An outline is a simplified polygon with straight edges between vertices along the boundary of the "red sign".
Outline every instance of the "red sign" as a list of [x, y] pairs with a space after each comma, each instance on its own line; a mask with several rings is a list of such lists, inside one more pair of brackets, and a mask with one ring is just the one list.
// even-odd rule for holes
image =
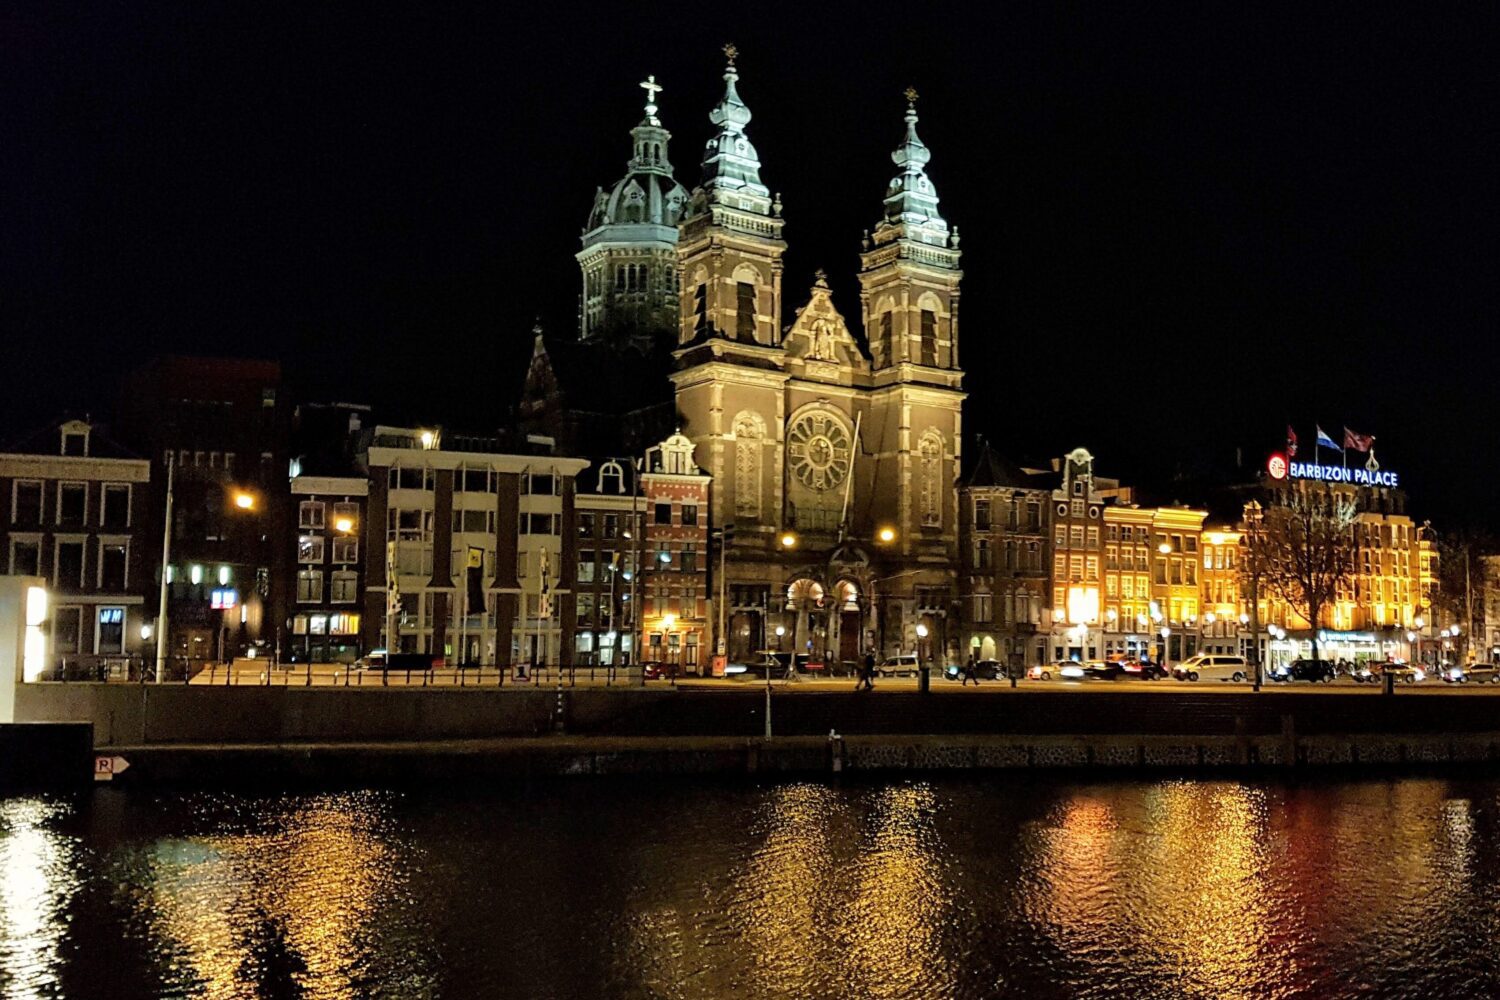
[[1287, 458], [1281, 453], [1272, 453], [1269, 457], [1267, 463], [1267, 472], [1273, 480], [1280, 481], [1286, 478], [1288, 471]]

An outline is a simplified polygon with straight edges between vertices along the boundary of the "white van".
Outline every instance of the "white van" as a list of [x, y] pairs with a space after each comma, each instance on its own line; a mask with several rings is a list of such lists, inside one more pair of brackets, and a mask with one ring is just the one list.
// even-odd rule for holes
[[1197, 681], [1201, 679], [1240, 682], [1250, 679], [1251, 672], [1247, 659], [1243, 656], [1210, 654], [1198, 654], [1174, 666], [1174, 675], [1178, 680]]
[[876, 667], [876, 671], [881, 677], [902, 676], [915, 676], [918, 668], [918, 656], [914, 654], [899, 654], [888, 657]]

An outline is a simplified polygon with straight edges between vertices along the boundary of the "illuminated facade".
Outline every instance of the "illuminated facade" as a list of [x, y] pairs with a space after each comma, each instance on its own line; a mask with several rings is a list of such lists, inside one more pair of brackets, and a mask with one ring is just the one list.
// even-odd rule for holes
[[709, 479], [695, 463], [693, 444], [681, 434], [675, 434], [647, 452], [641, 483], [644, 537], [640, 586], [643, 661], [671, 664], [688, 673], [706, 673], [709, 653], [708, 591], [708, 517]]
[[723, 96], [709, 116], [716, 130], [706, 147], [701, 176], [678, 230], [679, 332], [673, 383], [683, 429], [711, 481], [710, 524], [736, 527], [727, 567], [730, 659], [754, 656], [779, 625], [787, 649], [851, 663], [873, 646], [886, 653], [917, 648], [917, 625], [926, 625], [935, 660], [957, 654], [958, 630], [950, 627], [958, 557], [957, 496], [962, 399], [957, 317], [961, 273], [957, 235], [938, 213], [936, 191], [924, 168], [931, 155], [916, 133], [917, 113], [909, 103], [904, 137], [891, 156], [898, 170], [886, 189], [884, 211], [861, 253], [861, 312], [868, 348], [852, 334], [820, 272], [788, 328], [783, 326], [782, 204], [759, 178], [761, 165], [744, 129], [752, 115], [736, 91], [739, 75], [730, 57]]

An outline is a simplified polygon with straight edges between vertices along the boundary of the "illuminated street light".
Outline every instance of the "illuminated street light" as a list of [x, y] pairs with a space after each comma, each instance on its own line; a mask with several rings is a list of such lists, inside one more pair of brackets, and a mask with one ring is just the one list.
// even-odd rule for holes
[[791, 549], [796, 547], [798, 540], [796, 535], [791, 532], [786, 532], [780, 536], [780, 543], [784, 549]]
[[336, 519], [334, 525], [337, 531], [344, 533], [350, 532], [354, 528], [354, 523], [352, 519], [348, 517], [341, 517]]
[[880, 542], [888, 544], [895, 540], [896, 534], [893, 528], [887, 527], [883, 527], [879, 531], [877, 536]]
[[916, 627], [916, 633], [919, 638], [926, 639], [929, 633], [929, 629], [925, 623], [919, 623]]
[[1159, 552], [1164, 555], [1169, 554], [1173, 551], [1171, 546], [1168, 542], [1163, 542], [1158, 547]]
[[1248, 624], [1249, 619], [1249, 615], [1246, 613], [1241, 613], [1239, 616], [1239, 621], [1242, 626]]
[[775, 633], [778, 638], [779, 639], [784, 636], [786, 631], [784, 626], [778, 625], [775, 629]]
[[1414, 623], [1415, 627], [1419, 630], [1425, 627], [1425, 620], [1421, 615], [1415, 616]]
[[422, 447], [429, 450], [433, 448], [437, 439], [433, 431], [429, 430], [424, 430], [420, 432], [419, 437]]
[[253, 494], [245, 491], [238, 491], [234, 496], [234, 503], [237, 508], [248, 511], [254, 509], [255, 505], [255, 498]]
[[665, 631], [672, 631], [676, 623], [676, 618], [675, 614], [669, 612], [664, 615], [662, 620]]
[[140, 627], [140, 637], [144, 640], [149, 640], [153, 634], [153, 630], [150, 623], [143, 623]]

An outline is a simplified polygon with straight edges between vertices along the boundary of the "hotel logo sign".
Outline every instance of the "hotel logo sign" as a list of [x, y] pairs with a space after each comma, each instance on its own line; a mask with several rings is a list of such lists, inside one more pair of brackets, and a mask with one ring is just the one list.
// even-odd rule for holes
[[1273, 481], [1283, 481], [1289, 478], [1294, 479], [1350, 484], [1359, 486], [1396, 488], [1399, 484], [1398, 473], [1382, 470], [1372, 457], [1363, 467], [1334, 466], [1293, 461], [1280, 452], [1271, 454], [1267, 462], [1267, 473]]

